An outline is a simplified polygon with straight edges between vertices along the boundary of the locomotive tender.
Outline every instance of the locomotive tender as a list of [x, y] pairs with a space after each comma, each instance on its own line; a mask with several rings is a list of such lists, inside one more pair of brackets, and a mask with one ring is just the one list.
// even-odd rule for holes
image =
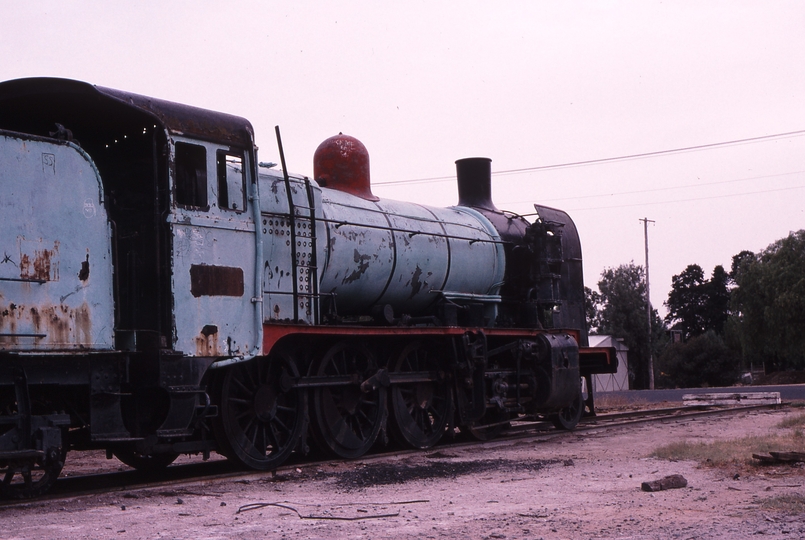
[[482, 439], [492, 437], [512, 418], [541, 415], [568, 429], [575, 426], [584, 409], [580, 378], [617, 369], [614, 350], [587, 348], [580, 245], [575, 226], [565, 212], [535, 205], [534, 220], [495, 208], [491, 198], [490, 160], [476, 157], [457, 161], [459, 204], [445, 209], [383, 199], [372, 195], [367, 150], [354, 138], [339, 134], [322, 143], [314, 156], [314, 178], [294, 176], [259, 163], [251, 123], [237, 117], [70, 80], [37, 78], [0, 82], [0, 447], [1, 495], [8, 497], [37, 496], [58, 478], [68, 450], [100, 448], [139, 469], [167, 467], [180, 453], [219, 453], [255, 469], [275, 469], [293, 452], [307, 452], [310, 443], [343, 458], [359, 457], [389, 433], [401, 444], [426, 449], [456, 427]]

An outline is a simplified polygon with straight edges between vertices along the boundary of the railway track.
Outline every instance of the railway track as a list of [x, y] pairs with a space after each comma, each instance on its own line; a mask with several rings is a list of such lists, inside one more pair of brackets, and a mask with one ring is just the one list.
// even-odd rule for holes
[[[273, 472], [245, 470], [232, 461], [220, 460], [173, 465], [155, 473], [132, 470], [106, 472], [60, 477], [47, 495], [31, 500], [0, 500], [0, 508], [10, 508], [47, 503], [57, 500], [105, 493], [149, 489], [179, 490], [188, 484], [202, 481], [211, 482], [222, 480], [236, 481], [271, 475], [280, 475], [302, 468], [316, 469], [328, 464], [344, 462], [339, 459], [313, 459], [301, 456], [290, 460]], [[492, 439], [484, 441], [458, 435], [451, 440], [445, 436], [442, 443], [428, 451], [437, 451], [444, 448], [460, 448], [488, 445], [503, 445], [526, 439], [539, 439], [561, 437], [591, 431], [656, 422], [741, 413], [749, 411], [785, 407], [785, 403], [781, 405], [760, 405], [721, 407], [707, 406], [665, 408], [602, 414], [592, 417], [584, 417], [574, 431], [556, 430], [551, 422], [542, 420], [519, 420], [509, 423]], [[379, 462], [394, 457], [417, 454], [424, 451], [409, 449], [391, 449], [368, 454], [359, 459], [361, 463]]]

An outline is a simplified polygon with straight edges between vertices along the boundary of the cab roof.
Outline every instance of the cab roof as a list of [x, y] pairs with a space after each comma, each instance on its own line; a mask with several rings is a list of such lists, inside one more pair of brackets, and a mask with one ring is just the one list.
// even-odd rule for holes
[[53, 123], [58, 122], [70, 129], [90, 124], [100, 129], [113, 130], [115, 122], [122, 122], [133, 117], [145, 115], [172, 133], [190, 137], [242, 147], [252, 147], [254, 138], [253, 127], [245, 118], [119, 90], [98, 86], [75, 80], [55, 78], [25, 78], [0, 83], [0, 128], [26, 132], [53, 129]]

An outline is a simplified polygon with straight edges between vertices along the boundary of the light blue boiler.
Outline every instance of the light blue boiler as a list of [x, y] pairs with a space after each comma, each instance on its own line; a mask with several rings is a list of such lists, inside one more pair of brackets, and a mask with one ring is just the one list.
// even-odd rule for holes
[[[475, 210], [465, 207], [439, 208], [392, 200], [368, 200], [342, 190], [324, 187], [309, 179], [294, 177], [289, 179], [294, 209], [289, 212], [286, 182], [276, 171], [265, 171], [259, 176], [264, 232], [264, 315], [266, 322], [299, 318], [316, 325], [314, 306], [318, 297], [322, 316], [329, 312], [342, 316], [356, 316], [380, 308], [390, 309], [395, 317], [424, 315], [441, 299], [460, 305], [470, 302], [484, 306], [484, 317], [491, 325], [495, 320], [505, 268], [505, 258], [499, 234], [489, 221]], [[297, 283], [297, 293], [304, 297], [294, 315], [293, 282]], [[296, 277], [289, 261], [300, 261]], [[292, 236], [289, 216], [292, 212], [295, 216]], [[317, 294], [309, 280], [316, 279]]]

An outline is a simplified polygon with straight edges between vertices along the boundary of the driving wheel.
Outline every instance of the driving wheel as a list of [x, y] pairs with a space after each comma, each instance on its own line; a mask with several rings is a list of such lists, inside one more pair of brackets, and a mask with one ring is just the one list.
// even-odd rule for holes
[[286, 354], [278, 354], [234, 365], [229, 368], [222, 382], [220, 420], [225, 439], [222, 443], [224, 455], [235, 458], [247, 466], [259, 470], [271, 470], [283, 463], [297, 447], [306, 429], [306, 393], [293, 387], [293, 382], [299, 375], [293, 358]]
[[[391, 434], [399, 443], [421, 449], [429, 448], [437, 443], [444, 433], [448, 421], [453, 413], [453, 400], [451, 386], [446, 379], [397, 384], [392, 385], [389, 394]], [[418, 373], [438, 378], [440, 362], [438, 350], [431, 346], [418, 342], [414, 342], [405, 347], [396, 358], [389, 363], [391, 373], [414, 374]]]
[[382, 386], [371, 386], [362, 390], [361, 383], [377, 373], [377, 366], [372, 352], [366, 347], [356, 342], [342, 341], [329, 348], [314, 368], [313, 374], [319, 377], [336, 377], [344, 381], [342, 384], [314, 388], [312, 395], [312, 416], [315, 438], [323, 448], [342, 458], [356, 458], [366, 453], [375, 441], [385, 421], [386, 413], [385, 401], [386, 397], [386, 389]]

